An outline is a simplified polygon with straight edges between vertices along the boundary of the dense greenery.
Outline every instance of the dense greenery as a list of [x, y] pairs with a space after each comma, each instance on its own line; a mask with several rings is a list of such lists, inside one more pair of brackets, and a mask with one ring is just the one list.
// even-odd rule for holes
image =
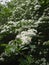
[[12, 1], [5, 4], [7, 5], [4, 5], [0, 4], [0, 63], [1, 65], [8, 64], [15, 65], [13, 64], [22, 65], [49, 65], [49, 0], [10, 0]]

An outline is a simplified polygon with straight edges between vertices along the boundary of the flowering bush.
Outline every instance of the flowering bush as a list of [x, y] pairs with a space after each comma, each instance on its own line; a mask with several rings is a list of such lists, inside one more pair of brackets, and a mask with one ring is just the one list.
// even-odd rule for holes
[[0, 64], [8, 64], [15, 65], [13, 64], [22, 65], [48, 65], [49, 63], [49, 1], [47, 0], [39, 0], [41, 1], [37, 0], [11, 0], [11, 2], [9, 2], [5, 5], [0, 4]]

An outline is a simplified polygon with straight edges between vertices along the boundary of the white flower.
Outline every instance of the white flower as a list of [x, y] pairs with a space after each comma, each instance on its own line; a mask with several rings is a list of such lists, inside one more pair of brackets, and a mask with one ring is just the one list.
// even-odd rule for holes
[[29, 29], [31, 30], [28, 30], [28, 37], [30, 35], [31, 36], [36, 35], [35, 32], [37, 32], [37, 31], [33, 29]]
[[4, 57], [3, 59], [1, 56], [0, 61], [4, 61]]
[[24, 6], [26, 4], [23, 3], [20, 5]]
[[37, 10], [42, 6], [39, 5], [35, 5], [34, 9]]
[[6, 31], [7, 30], [5, 29], [0, 32], [2, 33]]

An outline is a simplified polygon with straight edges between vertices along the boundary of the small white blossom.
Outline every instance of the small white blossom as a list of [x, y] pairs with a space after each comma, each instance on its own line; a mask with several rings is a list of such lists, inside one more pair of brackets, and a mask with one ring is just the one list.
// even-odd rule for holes
[[42, 6], [39, 5], [35, 5], [34, 9], [37, 10]]
[[0, 61], [4, 61], [4, 57], [3, 59], [1, 56]]
[[7, 30], [5, 29], [0, 32], [2, 33], [6, 31]]

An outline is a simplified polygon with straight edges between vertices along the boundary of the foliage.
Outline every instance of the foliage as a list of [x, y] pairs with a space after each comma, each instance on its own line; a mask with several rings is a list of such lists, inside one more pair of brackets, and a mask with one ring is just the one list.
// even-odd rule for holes
[[49, 63], [49, 1], [47, 0], [11, 0], [11, 2], [8, 2], [6, 6], [1, 4], [0, 5], [0, 64], [8, 64], [15, 65], [13, 64], [22, 65], [48, 65]]

